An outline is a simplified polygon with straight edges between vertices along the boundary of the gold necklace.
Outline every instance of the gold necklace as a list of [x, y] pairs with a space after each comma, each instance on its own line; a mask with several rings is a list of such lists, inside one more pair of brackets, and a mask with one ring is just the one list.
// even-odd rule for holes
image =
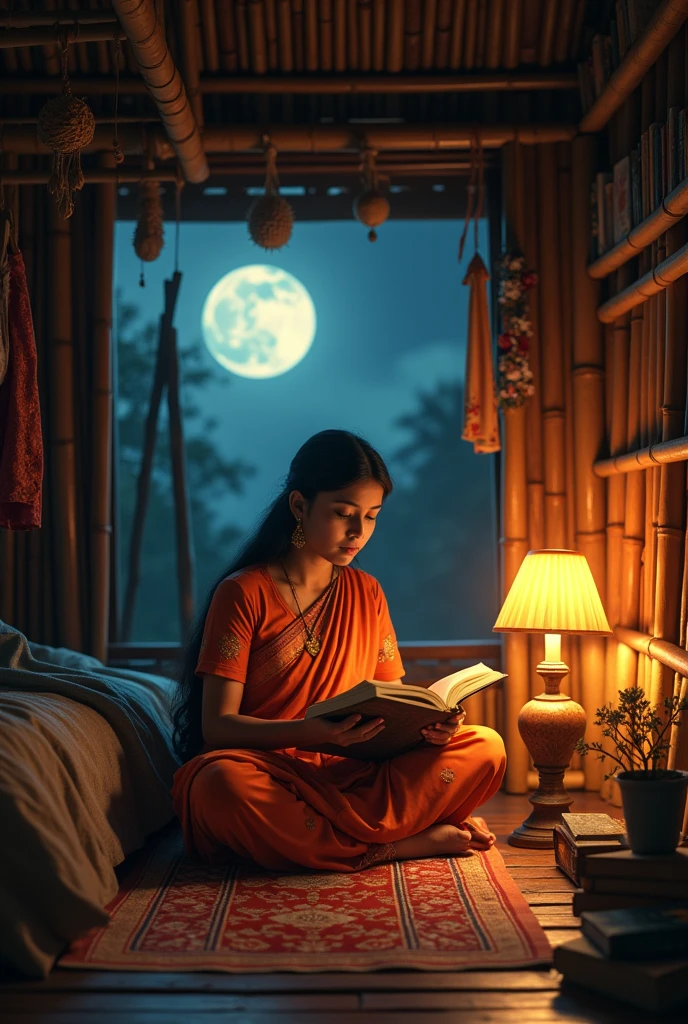
[[328, 595], [313, 625], [313, 629], [309, 629], [303, 612], [300, 606], [294, 585], [289, 576], [282, 560], [280, 560], [281, 565], [286, 579], [291, 589], [306, 635], [306, 639], [304, 643], [304, 648], [314, 659], [321, 650], [321, 638], [315, 635], [315, 627], [327, 607], [333, 591], [333, 585], [337, 578], [333, 564], [331, 579], [328, 585]]

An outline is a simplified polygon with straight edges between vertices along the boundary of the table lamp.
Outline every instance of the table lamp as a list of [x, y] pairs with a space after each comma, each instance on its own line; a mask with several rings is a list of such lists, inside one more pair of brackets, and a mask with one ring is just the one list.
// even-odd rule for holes
[[532, 814], [507, 838], [511, 845], [530, 848], [553, 848], [553, 826], [561, 823], [561, 815], [573, 801], [562, 781], [577, 742], [585, 734], [586, 718], [583, 708], [560, 690], [560, 681], [568, 674], [569, 668], [561, 659], [561, 634], [608, 635], [611, 631], [586, 557], [575, 550], [531, 550], [524, 559], [508, 593], [493, 629], [493, 631], [544, 633], [545, 656], [536, 669], [545, 682], [545, 691], [524, 705], [518, 716], [518, 729], [538, 771], [539, 785], [530, 798], [533, 808]]

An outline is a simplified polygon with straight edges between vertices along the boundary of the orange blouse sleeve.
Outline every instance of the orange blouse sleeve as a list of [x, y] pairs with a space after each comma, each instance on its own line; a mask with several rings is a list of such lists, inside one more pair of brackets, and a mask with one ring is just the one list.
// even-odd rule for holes
[[401, 678], [405, 673], [398, 649], [396, 636], [392, 623], [386, 598], [378, 582], [373, 579], [373, 594], [377, 611], [379, 630], [379, 638], [378, 661], [374, 675], [374, 679], [380, 681], [389, 681]]
[[251, 644], [255, 626], [255, 613], [245, 592], [236, 579], [228, 578], [221, 582], [214, 593], [205, 623], [196, 674], [201, 675], [208, 673], [245, 683]]

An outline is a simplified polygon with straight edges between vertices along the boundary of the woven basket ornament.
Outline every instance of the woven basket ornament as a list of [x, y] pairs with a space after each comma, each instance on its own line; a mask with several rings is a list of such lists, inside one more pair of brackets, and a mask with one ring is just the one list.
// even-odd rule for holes
[[294, 219], [294, 215], [291, 205], [279, 195], [279, 183], [276, 167], [277, 149], [269, 143], [266, 150], [266, 158], [267, 166], [265, 186], [265, 195], [254, 202], [248, 211], [248, 227], [250, 236], [254, 243], [266, 250], [278, 250], [287, 244], [291, 237]]
[[67, 72], [67, 52], [68, 42], [66, 36], [62, 48], [62, 66], [63, 90], [61, 95], [47, 101], [38, 113], [37, 130], [39, 141], [52, 151], [51, 175], [48, 184], [48, 192], [55, 197], [60, 215], [65, 219], [71, 217], [74, 209], [74, 193], [83, 187], [84, 181], [80, 158], [81, 151], [92, 142], [95, 132], [95, 117], [85, 101], [72, 95]]
[[138, 219], [134, 237], [134, 247], [136, 254], [142, 261], [149, 262], [156, 260], [159, 256], [164, 246], [164, 231], [163, 212], [160, 194], [160, 185], [157, 180], [145, 179], [140, 182], [139, 198]]
[[390, 212], [390, 203], [380, 188], [380, 181], [375, 162], [376, 151], [368, 148], [363, 152], [363, 175], [364, 191], [355, 198], [353, 206], [353, 213], [359, 221], [369, 228], [368, 239], [372, 242], [377, 241], [377, 232], [374, 230], [387, 220]]

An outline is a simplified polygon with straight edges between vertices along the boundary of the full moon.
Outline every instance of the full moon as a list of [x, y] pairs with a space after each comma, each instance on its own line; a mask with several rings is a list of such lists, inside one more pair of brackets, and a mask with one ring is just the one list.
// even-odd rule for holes
[[222, 277], [209, 292], [204, 305], [201, 320], [204, 341], [212, 356], [226, 369], [240, 376], [251, 378], [269, 378], [285, 373], [299, 363], [310, 349], [316, 331], [316, 313], [310, 294], [301, 282], [280, 267], [259, 264], [243, 266]]

